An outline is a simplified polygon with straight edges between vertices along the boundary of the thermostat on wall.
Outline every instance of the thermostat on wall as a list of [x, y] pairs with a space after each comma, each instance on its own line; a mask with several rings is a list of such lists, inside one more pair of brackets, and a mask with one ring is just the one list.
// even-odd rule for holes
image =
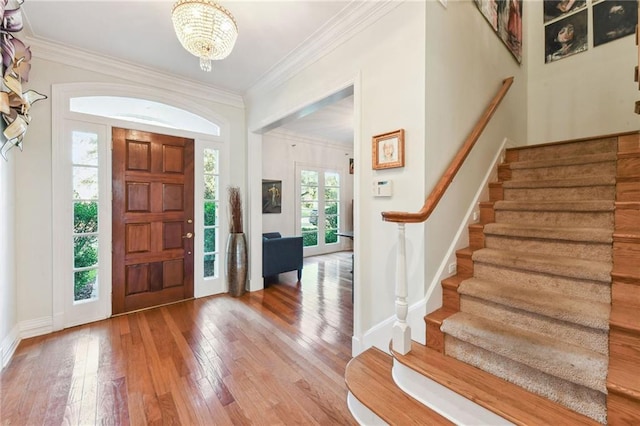
[[392, 180], [377, 180], [373, 182], [373, 193], [374, 197], [392, 197]]

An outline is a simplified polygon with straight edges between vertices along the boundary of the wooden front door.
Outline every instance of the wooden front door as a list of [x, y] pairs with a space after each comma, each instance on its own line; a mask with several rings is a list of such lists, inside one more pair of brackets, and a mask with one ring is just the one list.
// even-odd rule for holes
[[113, 260], [112, 313], [117, 314], [182, 300], [193, 297], [193, 265], [194, 153], [194, 140], [120, 128], [114, 128], [112, 133], [113, 143], [113, 163], [112, 167], [113, 195], [112, 209], [113, 225]]

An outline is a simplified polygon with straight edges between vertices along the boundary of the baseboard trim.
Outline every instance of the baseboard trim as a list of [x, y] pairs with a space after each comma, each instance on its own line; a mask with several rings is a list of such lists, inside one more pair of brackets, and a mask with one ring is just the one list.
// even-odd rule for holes
[[440, 384], [414, 371], [396, 360], [394, 360], [392, 375], [395, 382], [400, 389], [429, 408], [458, 425], [482, 425], [503, 426], [514, 425], [511, 422]]
[[[355, 353], [356, 345], [352, 346], [353, 357], [373, 346], [389, 354], [389, 343], [392, 337], [392, 329], [397, 317], [392, 316], [374, 326], [363, 334], [362, 339], [353, 338], [352, 343], [357, 340], [359, 350]], [[408, 312], [407, 321], [411, 329], [411, 339], [426, 345], [426, 325], [423, 318], [426, 314], [426, 299], [422, 299], [409, 307]]]
[[20, 337], [18, 324], [17, 326], [16, 324], [2, 342], [0, 349], [0, 357], [2, 364], [0, 369], [4, 369], [8, 365], [12, 358], [21, 340]]
[[20, 335], [21, 339], [33, 337], [42, 335], [47, 334], [53, 332], [53, 317], [42, 317], [34, 319], [20, 322], [19, 325]]

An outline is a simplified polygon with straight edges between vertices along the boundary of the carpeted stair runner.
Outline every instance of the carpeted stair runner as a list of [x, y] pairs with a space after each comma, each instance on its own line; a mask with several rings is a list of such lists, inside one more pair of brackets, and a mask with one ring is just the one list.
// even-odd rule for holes
[[473, 252], [473, 276], [459, 284], [460, 311], [444, 320], [441, 329], [445, 336], [445, 353], [570, 408], [599, 422], [606, 423], [606, 387], [611, 294], [612, 240], [614, 220], [616, 145], [610, 138], [569, 144], [548, 145], [519, 151], [519, 161], [501, 166], [503, 199], [493, 203], [495, 222], [484, 225], [484, 248]]

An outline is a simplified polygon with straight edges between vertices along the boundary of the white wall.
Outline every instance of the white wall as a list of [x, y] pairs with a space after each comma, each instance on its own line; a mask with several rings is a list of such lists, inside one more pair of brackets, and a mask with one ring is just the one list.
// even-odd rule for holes
[[593, 39], [591, 7], [588, 7], [589, 47], [587, 51], [546, 64], [544, 60], [544, 41], [543, 8], [542, 2], [529, 2], [528, 9], [530, 27], [527, 38], [529, 67], [529, 117], [528, 140], [530, 144], [630, 131], [640, 129], [640, 117], [633, 112], [635, 103], [640, 97], [638, 86], [634, 81], [634, 67], [638, 65], [638, 52], [634, 36], [631, 35], [593, 48]]
[[[427, 193], [431, 191], [493, 97], [506, 77], [514, 76], [513, 85], [443, 198], [427, 223], [424, 236], [426, 244], [425, 286], [433, 285], [434, 293], [426, 308], [428, 312], [441, 305], [441, 294], [437, 272], [443, 261], [455, 263], [455, 258], [443, 259], [461, 223], [496, 153], [506, 137], [517, 144], [526, 144], [527, 108], [527, 72], [526, 53], [528, 46], [524, 44], [523, 64], [518, 63], [495, 33], [472, 1], [449, 1], [446, 9], [438, 2], [427, 2], [426, 117], [425, 177]], [[523, 9], [523, 33], [525, 33], [531, 3], [525, 1]], [[466, 247], [468, 241], [462, 240], [458, 248]], [[414, 211], [421, 207], [415, 204]]]
[[8, 162], [0, 158], [0, 367], [4, 367], [12, 350], [17, 338], [17, 290], [14, 242], [15, 242], [15, 213], [14, 208], [16, 192], [22, 191], [15, 178], [15, 171], [16, 157], [23, 154], [15, 147], [8, 154]]
[[[354, 82], [355, 132], [354, 152], [356, 165], [355, 183], [356, 214], [355, 222], [355, 289], [356, 293], [354, 327], [357, 339], [369, 328], [392, 315], [394, 311], [394, 291], [396, 226], [382, 222], [380, 212], [387, 210], [404, 210], [413, 208], [424, 196], [424, 166], [425, 109], [424, 102], [425, 48], [425, 2], [402, 2], [376, 22], [276, 88], [255, 89], [246, 96], [249, 130], [259, 129]], [[371, 168], [371, 136], [395, 130], [405, 128], [407, 157], [405, 168], [374, 172]], [[394, 195], [389, 199], [373, 198], [370, 192], [373, 179], [393, 179]], [[419, 259], [424, 257], [421, 234], [408, 234], [409, 245], [416, 248], [410, 252]], [[410, 282], [420, 284], [424, 281], [423, 268], [419, 266], [410, 269], [408, 276]], [[421, 289], [411, 289], [411, 299], [416, 300], [424, 294]]]
[[[16, 156], [16, 180], [21, 185], [16, 194], [16, 257], [18, 282], [17, 303], [17, 315], [21, 328], [32, 329], [34, 333], [50, 331], [52, 315], [52, 294], [53, 288], [52, 265], [52, 253], [55, 249], [55, 243], [52, 238], [52, 190], [51, 186], [52, 162], [51, 142], [52, 138], [51, 116], [52, 112], [51, 85], [59, 83], [85, 82], [134, 84], [145, 87], [140, 81], [132, 81], [42, 58], [37, 46], [31, 46], [34, 55], [28, 87], [48, 95], [50, 100], [41, 101], [34, 105], [31, 111], [33, 117], [25, 143], [24, 152]], [[202, 96], [194, 101], [226, 118], [230, 126], [230, 159], [233, 164], [231, 168], [230, 184], [239, 185], [246, 195], [246, 133], [243, 108], [205, 100], [207, 88], [202, 87]], [[150, 82], [147, 87], [154, 87], [164, 95], [172, 93], [178, 100], [186, 94], [150, 85], [155, 82], [153, 73], [146, 73], [146, 79]], [[114, 70], [116, 65], [105, 61], [104, 68]], [[134, 76], [139, 74], [133, 70], [129, 73]], [[173, 88], [179, 90], [179, 82]], [[87, 58], [88, 63], [92, 62], [91, 58]], [[129, 75], [123, 70], [122, 75]]]
[[282, 212], [278, 214], [263, 214], [263, 232], [280, 232], [283, 236], [301, 235], [296, 219], [296, 213], [299, 197], [296, 191], [296, 186], [295, 164], [328, 168], [342, 171], [343, 181], [341, 185], [341, 201], [345, 209], [343, 213], [343, 230], [352, 230], [353, 226], [350, 219], [351, 203], [353, 196], [353, 175], [348, 174], [348, 160], [353, 157], [353, 148], [349, 146], [341, 146], [334, 142], [316, 140], [278, 130], [274, 130], [264, 135], [263, 140], [263, 161], [262, 168], [263, 179], [276, 180], [282, 180]]

